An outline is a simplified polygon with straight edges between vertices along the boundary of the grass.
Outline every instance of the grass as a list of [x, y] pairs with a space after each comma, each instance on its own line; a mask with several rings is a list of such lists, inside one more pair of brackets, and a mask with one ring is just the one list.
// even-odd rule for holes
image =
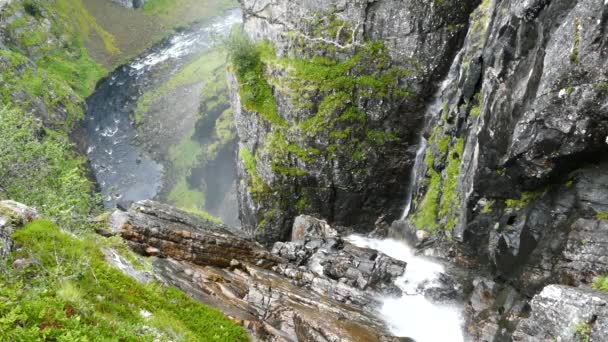
[[179, 208], [181, 209], [189, 213], [190, 213], [217, 224], [221, 224], [222, 223], [221, 219], [218, 218], [202, 210], [189, 208]]
[[248, 176], [248, 190], [254, 198], [258, 199], [265, 196], [271, 191], [269, 187], [262, 179], [259, 175], [257, 169], [257, 161], [255, 156], [247, 147], [242, 147], [239, 151], [239, 155], [243, 163], [246, 172]]
[[539, 198], [545, 194], [546, 190], [538, 190], [540, 191], [527, 192], [523, 192], [520, 199], [509, 199], [505, 200], [505, 205], [509, 208], [517, 210], [520, 210], [524, 208], [529, 204]]
[[[218, 311], [204, 306], [192, 300], [180, 291], [154, 283], [142, 285], [106, 263], [97, 242], [90, 238], [77, 238], [63, 233], [50, 221], [38, 220], [29, 224], [13, 236], [21, 250], [17, 253], [18, 257], [31, 257], [35, 263], [23, 270], [4, 269], [0, 276], [0, 298], [3, 304], [0, 308], [0, 339], [24, 341], [37, 340], [85, 341], [113, 340], [132, 341], [151, 340], [166, 341], [173, 340], [194, 341], [247, 341], [248, 337], [243, 328], [234, 324]], [[142, 312], [151, 313], [149, 318], [143, 317]]]
[[602, 275], [604, 276], [600, 276], [595, 279], [592, 285], [593, 287], [594, 288], [599, 290], [608, 292], [608, 275]]
[[115, 46], [115, 38], [97, 23], [96, 19], [92, 16], [83, 4], [81, 0], [56, 0], [56, 7], [61, 23], [71, 23], [72, 28], [71, 33], [77, 35], [81, 39], [90, 39], [93, 33], [100, 37], [107, 52], [111, 54], [116, 54], [121, 51]]
[[147, 0], [143, 7], [143, 12], [149, 15], [161, 18], [165, 24], [182, 25], [194, 21], [200, 20], [202, 18], [217, 14], [221, 11], [238, 7], [237, 1], [233, 0], [208, 0], [204, 1], [196, 0]]
[[452, 206], [458, 203], [458, 198], [456, 188], [460, 173], [461, 160], [464, 150], [464, 138], [458, 138], [448, 154], [447, 161], [447, 165], [445, 171], [445, 175], [442, 186], [442, 194], [438, 213], [439, 217], [448, 217], [444, 229], [448, 230], [452, 230], [455, 224]]

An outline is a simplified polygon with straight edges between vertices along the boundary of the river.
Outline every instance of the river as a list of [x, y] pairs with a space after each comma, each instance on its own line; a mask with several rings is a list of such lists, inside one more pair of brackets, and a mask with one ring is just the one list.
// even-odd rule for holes
[[[227, 34], [233, 26], [241, 21], [241, 10], [232, 10], [219, 17], [197, 25], [178, 33], [149, 49], [139, 57], [115, 70], [106, 78], [99, 83], [97, 89], [87, 100], [87, 111], [84, 126], [87, 137], [87, 155], [107, 208], [112, 208], [121, 203], [125, 205], [134, 201], [157, 198], [165, 182], [163, 161], [156, 158], [137, 141], [138, 132], [131, 118], [140, 98], [146, 91], [159, 87], [194, 57], [214, 48], [217, 36]], [[236, 217], [237, 212], [227, 213], [227, 217]], [[178, 110], [176, 107], [167, 110]]]

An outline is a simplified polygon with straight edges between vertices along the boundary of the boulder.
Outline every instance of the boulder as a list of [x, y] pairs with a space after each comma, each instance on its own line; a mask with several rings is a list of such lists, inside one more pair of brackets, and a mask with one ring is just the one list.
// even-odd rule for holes
[[18, 228], [31, 221], [39, 217], [38, 213], [35, 209], [14, 201], [8, 200], [0, 201], [0, 259], [5, 259], [13, 249], [14, 244], [11, 236]]

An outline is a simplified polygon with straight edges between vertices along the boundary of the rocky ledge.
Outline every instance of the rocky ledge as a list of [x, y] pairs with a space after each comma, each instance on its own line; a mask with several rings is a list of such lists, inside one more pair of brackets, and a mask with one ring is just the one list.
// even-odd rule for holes
[[178, 287], [203, 303], [220, 309], [228, 316], [244, 325], [256, 339], [267, 341], [397, 341], [379, 317], [380, 295], [400, 295], [400, 291], [393, 281], [404, 273], [406, 266], [404, 262], [393, 259], [375, 250], [356, 247], [343, 239], [323, 221], [304, 216], [297, 219], [297, 240], [276, 244], [270, 252], [254, 241], [236, 235], [227, 227], [153, 201], [142, 201], [132, 205], [128, 212], [117, 211], [112, 214], [110, 222], [112, 233], [121, 235], [136, 252], [153, 257], [154, 273], [165, 283]]

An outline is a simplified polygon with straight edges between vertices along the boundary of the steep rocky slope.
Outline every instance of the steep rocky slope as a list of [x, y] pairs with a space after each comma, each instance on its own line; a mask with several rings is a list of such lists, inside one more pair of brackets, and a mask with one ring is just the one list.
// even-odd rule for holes
[[[555, 330], [538, 331], [544, 306], [554, 292], [551, 287], [538, 294], [548, 283], [584, 287], [608, 272], [606, 237], [608, 206], [608, 5], [602, 0], [460, 1], [295, 1], [243, 1], [246, 34], [257, 43], [265, 85], [277, 107], [273, 112], [246, 97], [252, 95], [242, 78], [248, 74], [235, 65], [229, 75], [233, 89], [233, 100], [241, 149], [240, 214], [245, 226], [254, 229], [257, 239], [264, 243], [289, 238], [291, 221], [299, 211], [321, 216], [336, 224], [368, 232], [382, 213], [389, 219], [398, 219], [407, 197], [408, 174], [416, 170], [412, 186], [411, 212], [407, 220], [392, 225], [400, 234], [425, 230], [433, 236], [424, 244], [428, 251], [477, 269], [497, 282], [481, 278], [475, 281], [473, 295], [497, 299], [487, 306], [470, 303], [473, 326], [469, 327], [475, 338], [489, 340], [512, 337], [519, 318], [528, 315], [526, 302], [536, 294], [532, 316], [517, 333], [522, 340], [542, 339], [554, 333], [573, 339], [572, 328], [553, 322]], [[377, 144], [359, 132], [370, 129], [394, 135]], [[569, 318], [572, 323], [588, 324], [590, 334], [596, 319], [573, 313]], [[354, 108], [354, 112], [364, 114], [359, 122], [342, 116]], [[380, 41], [380, 60], [366, 48]], [[385, 75], [387, 65], [408, 72]], [[421, 147], [422, 156], [414, 166], [414, 152]], [[358, 75], [370, 76], [382, 84], [374, 84]], [[565, 287], [567, 297], [579, 289]], [[352, 80], [352, 88], [341, 83], [344, 79]], [[372, 58], [350, 59], [360, 53]], [[313, 131], [305, 124], [317, 125]]]

